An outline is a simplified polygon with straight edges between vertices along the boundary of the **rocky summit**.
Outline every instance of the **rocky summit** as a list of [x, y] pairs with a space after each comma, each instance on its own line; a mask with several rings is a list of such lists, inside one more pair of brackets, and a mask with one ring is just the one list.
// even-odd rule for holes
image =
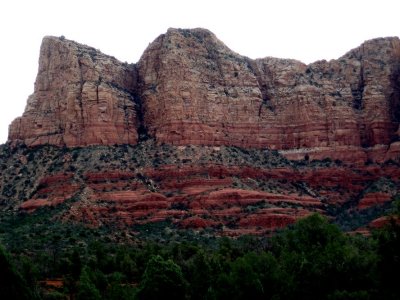
[[[211, 227], [223, 234], [264, 233], [294, 222], [301, 217], [316, 211], [330, 216], [349, 230], [366, 231], [399, 195], [400, 125], [400, 40], [396, 37], [374, 39], [366, 42], [336, 60], [315, 62], [308, 65], [296, 60], [272, 58], [250, 59], [231, 50], [212, 33], [204, 29], [170, 29], [152, 42], [135, 65], [124, 63], [95, 49], [61, 37], [45, 37], [41, 46], [38, 73], [33, 94], [28, 99], [25, 113], [10, 124], [8, 143], [1, 148], [1, 202], [4, 209], [32, 212], [42, 207], [56, 207], [68, 204], [58, 215], [59, 220], [85, 221], [95, 226], [106, 224], [133, 225], [167, 220], [183, 228], [200, 228]], [[354, 221], [354, 215], [367, 217]]]
[[29, 98], [24, 114], [10, 125], [9, 142], [22, 141], [29, 146], [48, 144], [68, 147], [94, 145], [135, 144], [144, 136], [155, 138], [156, 142], [177, 145], [237, 146], [247, 148], [276, 149], [290, 159], [303, 159], [307, 154], [310, 159], [330, 158], [351, 161], [383, 161], [397, 157], [400, 152], [399, 132], [400, 110], [400, 40], [396, 38], [381, 38], [368, 41], [336, 60], [320, 61], [307, 65], [295, 60], [271, 58], [253, 60], [233, 52], [206, 29], [169, 29], [167, 33], [160, 36], [147, 48], [137, 64], [123, 63], [92, 48], [62, 38], [44, 37], [40, 53], [39, 68], [34, 93]]
[[135, 144], [137, 140], [137, 127], [136, 106], [133, 95], [136, 91], [137, 81], [135, 75], [135, 66], [122, 63], [112, 57], [102, 54], [98, 50], [62, 38], [44, 37], [40, 51], [38, 75], [36, 79], [34, 93], [28, 99], [25, 111], [22, 117], [16, 119], [9, 128], [9, 141], [21, 140], [31, 146], [49, 144], [55, 145], [80, 146], [95, 144], [111, 145], [116, 144]]

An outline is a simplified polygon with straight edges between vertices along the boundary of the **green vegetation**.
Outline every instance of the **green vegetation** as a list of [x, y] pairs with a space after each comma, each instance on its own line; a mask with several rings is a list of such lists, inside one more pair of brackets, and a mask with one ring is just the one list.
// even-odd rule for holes
[[[264, 150], [248, 150], [236, 147], [220, 147], [219, 151], [212, 147], [188, 146], [184, 149], [164, 144], [158, 146], [154, 140], [149, 139], [137, 145], [93, 146], [82, 148], [64, 148], [46, 145], [29, 148], [22, 144], [13, 148], [8, 144], [0, 145], [0, 204], [2, 210], [11, 209], [35, 195], [44, 176], [56, 174], [74, 174], [72, 181], [80, 185], [85, 181], [85, 172], [109, 172], [114, 170], [139, 173], [138, 170], [148, 167], [158, 168], [162, 166], [171, 165], [177, 166], [178, 169], [184, 166], [197, 165], [252, 166], [265, 168], [289, 166], [294, 165], [276, 151]], [[271, 188], [275, 188], [276, 182], [267, 185]], [[136, 180], [146, 181], [148, 179], [143, 177]]]
[[[236, 239], [216, 236], [219, 228], [207, 228], [199, 231], [179, 230], [170, 219], [161, 222], [121, 226], [112, 220], [104, 226], [93, 228], [64, 217], [76, 200], [80, 201], [88, 172], [103, 172], [120, 171], [132, 174], [126, 181], [143, 183], [150, 191], [156, 191], [160, 182], [157, 177], [147, 178], [141, 170], [147, 167], [154, 168], [171, 165], [181, 168], [188, 166], [239, 166], [267, 170], [279, 167], [288, 168], [294, 172], [328, 167], [343, 168], [345, 163], [328, 160], [317, 161], [308, 159], [298, 162], [288, 161], [276, 151], [243, 149], [238, 147], [212, 147], [190, 146], [177, 148], [169, 145], [157, 145], [150, 139], [135, 146], [123, 145], [113, 147], [97, 146], [71, 149], [43, 146], [30, 149], [23, 146], [12, 148], [7, 145], [0, 146], [0, 203], [1, 207], [0, 226], [0, 299], [245, 299], [399, 299], [398, 279], [400, 244], [400, 230], [395, 221], [369, 237], [348, 235], [342, 232], [353, 230], [365, 226], [377, 217], [388, 213], [399, 214], [399, 208], [390, 207], [392, 201], [361, 210], [356, 207], [365, 193], [384, 192], [392, 194], [394, 199], [398, 199], [398, 182], [386, 177], [375, 180], [355, 182], [358, 191], [354, 193], [344, 185], [320, 186], [280, 178], [233, 176], [232, 187], [278, 193], [287, 192], [302, 195], [322, 195], [332, 192], [343, 196], [346, 201], [341, 207], [331, 205], [326, 211], [332, 223], [318, 215], [314, 215], [270, 237], [243, 236]], [[45, 175], [71, 175], [71, 182], [80, 186], [79, 191], [60, 205], [41, 208], [31, 214], [17, 211], [19, 205], [41, 191], [41, 198], [49, 197], [42, 180]], [[263, 200], [242, 208], [244, 212], [253, 213], [272, 205]], [[178, 203], [174, 209], [187, 210], [186, 204]], [[237, 226], [234, 218], [227, 226]], [[207, 178], [211, 175], [206, 172], [200, 176]], [[354, 174], [362, 171], [349, 168]], [[294, 209], [301, 204], [290, 204]], [[226, 176], [222, 174], [213, 176], [220, 178]], [[288, 206], [284, 203], [273, 206]]]
[[9, 254], [1, 246], [0, 249], [0, 295], [2, 299], [34, 299], [34, 292], [29, 289], [27, 280], [29, 280], [29, 278], [24, 279], [21, 275], [15, 268], [11, 261]]
[[[49, 228], [45, 235], [36, 235], [32, 217], [26, 217], [25, 223], [2, 223], [1, 243], [8, 249], [0, 248], [1, 277], [0, 282], [1, 299], [104, 299], [398, 299], [400, 295], [397, 283], [398, 278], [400, 246], [400, 226], [393, 221], [370, 237], [347, 235], [324, 217], [315, 214], [278, 233], [271, 238], [248, 236], [232, 239], [224, 237], [208, 240], [188, 241], [188, 235], [162, 243], [134, 238], [117, 241], [103, 229], [92, 229], [69, 224], [46, 223]], [[51, 279], [59, 281], [58, 287], [46, 283]], [[25, 240], [18, 236], [24, 234]], [[39, 224], [40, 219], [33, 220]]]

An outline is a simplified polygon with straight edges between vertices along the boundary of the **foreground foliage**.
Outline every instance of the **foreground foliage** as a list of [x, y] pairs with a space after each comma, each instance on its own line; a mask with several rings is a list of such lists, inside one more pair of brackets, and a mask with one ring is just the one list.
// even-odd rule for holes
[[56, 227], [58, 235], [50, 240], [42, 239], [42, 249], [39, 244], [29, 245], [30, 249], [26, 249], [23, 242], [15, 244], [3, 233], [2, 242], [9, 250], [0, 249], [0, 289], [1, 299], [91, 299], [399, 299], [398, 279], [400, 244], [400, 228], [394, 220], [385, 228], [368, 237], [347, 235], [322, 216], [315, 214], [278, 233], [273, 238], [259, 238], [247, 236], [236, 239], [220, 238], [213, 241], [189, 241], [184, 239], [162, 243], [138, 240], [121, 243], [105, 239], [95, 229], [78, 232], [78, 236], [65, 237], [66, 231]]

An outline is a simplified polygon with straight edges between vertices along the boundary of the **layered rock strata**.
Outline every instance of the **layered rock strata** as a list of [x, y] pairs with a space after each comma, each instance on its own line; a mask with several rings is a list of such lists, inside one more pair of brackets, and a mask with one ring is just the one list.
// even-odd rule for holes
[[108, 145], [129, 143], [135, 144], [137, 140], [136, 106], [133, 95], [136, 89], [135, 66], [122, 63], [110, 56], [105, 55], [96, 49], [61, 38], [51, 37], [44, 37], [40, 51], [39, 66], [34, 93], [29, 97], [23, 116], [14, 120], [9, 129], [9, 141], [16, 141], [21, 140], [29, 146], [48, 144], [71, 147], [98, 144]]
[[135, 144], [140, 136], [151, 136], [159, 142], [177, 145], [230, 145], [243, 147], [276, 149], [290, 159], [321, 159], [325, 157], [355, 162], [363, 162], [369, 159], [379, 161], [398, 158], [400, 154], [399, 130], [400, 112], [400, 42], [398, 38], [382, 38], [368, 41], [336, 60], [320, 61], [307, 65], [295, 60], [270, 58], [251, 60], [232, 51], [206, 29], [169, 29], [167, 33], [160, 36], [148, 47], [136, 65], [124, 64], [91, 48], [60, 38], [44, 38], [39, 61], [39, 70], [34, 94], [29, 98], [25, 113], [10, 125], [9, 141], [22, 141], [29, 145], [50, 144], [72, 146], [82, 146], [92, 144]]
[[[400, 169], [396, 166], [387, 166], [383, 169], [378, 169], [374, 165], [363, 170], [346, 167], [337, 167], [296, 170], [291, 167], [266, 169], [250, 167], [243, 168], [211, 165], [195, 166], [184, 166], [166, 165], [158, 168], [151, 167], [133, 171], [110, 170], [84, 173], [81, 180], [77, 181], [73, 174], [65, 171], [42, 178], [37, 189], [30, 199], [18, 206], [21, 211], [32, 212], [44, 206], [55, 206], [69, 200], [68, 209], [62, 213], [61, 219], [83, 222], [93, 226], [112, 225], [128, 226], [168, 221], [181, 228], [192, 228], [196, 230], [212, 228], [221, 235], [237, 236], [244, 234], [267, 234], [293, 223], [298, 219], [316, 212], [329, 215], [329, 208], [348, 205], [348, 213], [359, 212], [372, 206], [380, 207], [386, 202], [392, 201], [392, 195], [381, 192], [367, 193], [370, 182], [378, 182], [385, 174], [393, 182], [392, 194], [398, 193], [399, 187]], [[80, 201], [71, 201], [72, 196]]]
[[179, 30], [171, 29], [152, 43], [138, 63], [141, 92], [145, 115], [145, 122], [150, 134], [161, 142], [183, 145], [187, 144], [222, 145], [278, 149], [290, 158], [303, 159], [307, 153], [312, 158], [331, 157], [344, 160], [363, 161], [368, 159], [386, 160], [391, 143], [398, 140], [400, 113], [400, 42], [398, 38], [375, 39], [367, 42], [337, 60], [316, 62], [309, 65], [294, 60], [271, 58], [252, 60], [237, 54], [229, 49], [211, 33], [205, 30]]

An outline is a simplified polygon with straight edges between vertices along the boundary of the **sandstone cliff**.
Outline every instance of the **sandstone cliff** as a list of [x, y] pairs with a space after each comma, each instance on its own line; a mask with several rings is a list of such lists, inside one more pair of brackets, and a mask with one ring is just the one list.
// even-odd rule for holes
[[290, 158], [301, 159], [308, 153], [311, 158], [329, 157], [347, 160], [364, 160], [368, 158], [384, 160], [391, 143], [398, 139], [400, 97], [400, 42], [398, 38], [391, 38], [371, 40], [337, 60], [316, 62], [308, 65], [293, 60], [270, 58], [252, 60], [237, 54], [229, 49], [209, 31], [197, 29], [191, 30], [170, 29], [167, 33], [155, 40], [145, 52], [138, 65], [145, 124], [150, 134], [161, 142], [176, 144], [233, 145], [245, 147], [280, 149]]
[[112, 57], [102, 54], [96, 49], [61, 38], [51, 37], [44, 37], [40, 51], [39, 66], [34, 93], [29, 97], [25, 111], [22, 117], [18, 118], [9, 126], [9, 141], [23, 140], [29, 146], [47, 144], [73, 146], [82, 146], [94, 144], [111, 144], [136, 143], [137, 137], [136, 105], [133, 96], [136, 86], [136, 72], [133, 65], [124, 64]]
[[126, 65], [89, 47], [60, 38], [45, 38], [42, 46], [34, 94], [29, 99], [25, 114], [10, 125], [9, 141], [23, 140], [27, 145], [50, 144], [72, 146], [95, 144], [111, 145], [137, 142], [138, 136], [146, 134], [159, 142], [177, 145], [231, 145], [244, 147], [277, 149], [290, 159], [319, 159], [327, 157], [360, 163], [369, 159], [380, 161], [398, 157], [400, 153], [399, 131], [400, 111], [400, 42], [398, 38], [384, 38], [368, 41], [337, 60], [316, 62], [309, 65], [294, 60], [271, 58], [252, 60], [233, 52], [206, 29], [169, 29], [167, 33], [157, 38], [146, 50], [137, 65]]

